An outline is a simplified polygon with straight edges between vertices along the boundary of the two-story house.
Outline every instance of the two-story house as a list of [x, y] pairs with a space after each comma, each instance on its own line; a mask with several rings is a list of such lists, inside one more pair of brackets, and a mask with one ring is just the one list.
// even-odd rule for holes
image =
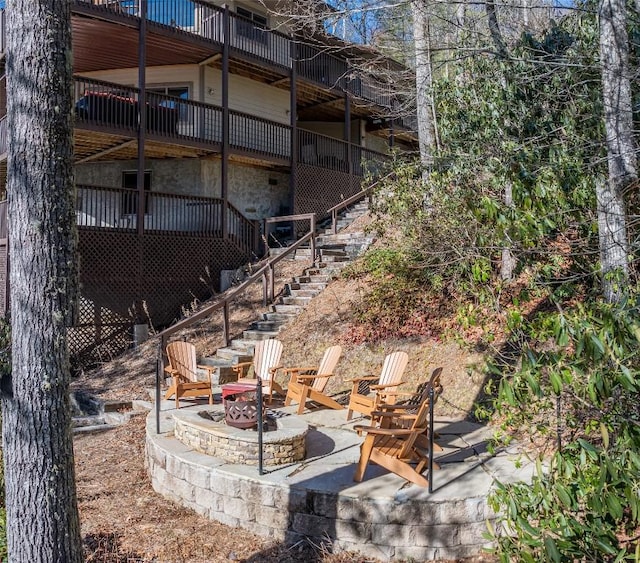
[[[344, 44], [336, 38], [318, 38], [287, 26], [288, 19], [268, 10], [277, 0], [212, 0], [71, 0], [75, 82], [75, 171], [79, 240], [81, 300], [78, 322], [71, 334], [72, 353], [80, 354], [100, 345], [115, 347], [129, 340], [132, 323], [148, 321], [159, 327], [179, 316], [181, 306], [218, 288], [220, 270], [237, 268], [263, 253], [259, 221], [270, 216], [315, 212], [320, 216], [342, 199], [359, 192], [365, 172], [381, 166], [393, 146], [412, 149], [415, 136], [401, 118], [388, 119], [398, 102], [387, 72], [400, 67], [362, 47]], [[0, 79], [0, 186], [6, 177], [6, 83]], [[0, 256], [6, 267], [6, 224], [0, 221]], [[0, 10], [0, 24], [4, 33], [4, 12]], [[378, 76], [370, 69], [381, 68]]]

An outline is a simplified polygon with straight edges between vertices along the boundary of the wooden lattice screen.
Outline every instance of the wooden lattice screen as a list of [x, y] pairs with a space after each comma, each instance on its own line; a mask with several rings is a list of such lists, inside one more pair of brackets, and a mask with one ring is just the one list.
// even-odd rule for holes
[[[327, 217], [327, 210], [347, 198], [359, 192], [362, 188], [363, 178], [359, 176], [306, 164], [297, 164], [297, 186], [294, 198], [294, 214], [311, 213], [316, 213], [318, 222]], [[298, 231], [308, 230], [310, 225], [295, 225]]]
[[70, 332], [70, 352], [78, 362], [92, 361], [110, 357], [130, 345], [136, 300], [142, 299], [145, 318], [153, 327], [160, 328], [181, 317], [182, 308], [197, 300], [206, 299], [219, 289], [220, 273], [222, 269], [239, 267], [250, 259], [232, 244], [215, 237], [154, 233], [144, 234], [141, 239], [134, 233], [98, 230], [80, 229], [79, 240], [81, 298], [78, 323]]

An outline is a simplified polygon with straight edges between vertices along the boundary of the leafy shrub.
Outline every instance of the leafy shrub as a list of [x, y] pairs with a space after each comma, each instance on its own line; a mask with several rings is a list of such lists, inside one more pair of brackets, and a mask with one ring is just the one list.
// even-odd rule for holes
[[500, 383], [500, 392], [496, 405], [507, 427], [524, 427], [557, 438], [557, 450], [545, 468], [540, 456], [532, 484], [500, 484], [492, 499], [494, 509], [502, 513], [502, 521], [509, 533], [494, 535], [501, 561], [620, 561], [637, 553], [640, 547], [634, 534], [640, 523], [640, 327], [638, 307], [631, 300], [620, 307], [595, 302], [566, 311], [543, 315], [534, 322], [524, 326], [529, 343], [523, 351], [521, 368]]

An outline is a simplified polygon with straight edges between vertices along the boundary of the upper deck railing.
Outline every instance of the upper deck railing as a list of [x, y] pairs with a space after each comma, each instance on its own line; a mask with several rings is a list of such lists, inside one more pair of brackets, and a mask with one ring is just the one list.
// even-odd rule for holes
[[[192, 142], [218, 148], [222, 142], [222, 129], [223, 111], [221, 107], [153, 92], [146, 92], [147, 133], [171, 142]], [[131, 136], [136, 135], [139, 92], [138, 88], [82, 77], [75, 77], [75, 103], [76, 125], [83, 124], [126, 132]], [[378, 163], [386, 159], [386, 155], [344, 141], [299, 128], [297, 162], [321, 167], [362, 176]], [[232, 149], [280, 160], [289, 160], [291, 156], [291, 126], [233, 110], [229, 110], [229, 144]], [[3, 117], [0, 121], [0, 155], [6, 133], [5, 121]]]
[[[357, 65], [347, 59], [328, 52], [329, 48], [305, 43], [273, 29], [268, 28], [237, 14], [201, 0], [147, 0], [147, 21], [170, 29], [175, 32], [196, 35], [220, 46], [227, 42], [233, 52], [249, 56], [256, 60], [286, 69], [291, 69], [294, 56], [298, 61], [298, 76], [325, 88], [345, 91], [358, 98], [391, 109], [393, 97], [391, 85], [386, 81], [360, 71]], [[73, 0], [74, 4], [99, 14], [118, 14], [122, 17], [138, 18], [140, 13], [140, 0]], [[0, 10], [0, 24], [4, 39], [4, 10]], [[4, 51], [4, 40], [1, 45]]]

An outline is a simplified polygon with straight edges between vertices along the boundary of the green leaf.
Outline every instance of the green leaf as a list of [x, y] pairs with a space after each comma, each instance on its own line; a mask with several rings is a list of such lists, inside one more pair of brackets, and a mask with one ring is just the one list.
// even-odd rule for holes
[[560, 501], [568, 508], [571, 508], [573, 503], [572, 502], [570, 495], [568, 491], [564, 486], [560, 484], [556, 484], [556, 492]]
[[601, 539], [596, 539], [596, 543], [600, 550], [610, 555], [615, 555], [617, 554], [617, 550], [610, 544]]
[[553, 391], [557, 395], [561, 394], [562, 389], [562, 380], [560, 375], [557, 372], [553, 371], [550, 374], [550, 381]]
[[562, 559], [556, 545], [555, 541], [549, 536], [545, 536], [544, 540], [545, 548], [547, 554], [550, 559], [555, 562], [558, 562]]
[[611, 515], [615, 520], [619, 520], [622, 518], [623, 510], [622, 506], [616, 495], [612, 493], [607, 493], [609, 494], [605, 494], [605, 501]]

